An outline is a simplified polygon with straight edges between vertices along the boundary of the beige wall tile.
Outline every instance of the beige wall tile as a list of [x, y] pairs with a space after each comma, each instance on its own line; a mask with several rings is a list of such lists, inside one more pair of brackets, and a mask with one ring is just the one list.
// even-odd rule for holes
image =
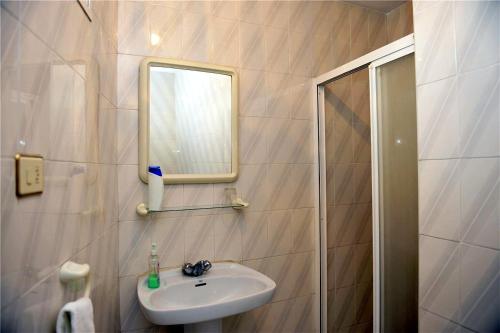
[[273, 211], [268, 214], [268, 229], [269, 251], [269, 255], [281, 255], [286, 254], [291, 252], [293, 247], [293, 236], [292, 231], [293, 226], [291, 222], [291, 211], [283, 210], [285, 211]]
[[[267, 93], [266, 116], [276, 118], [290, 118], [291, 105], [292, 99], [290, 95], [290, 74], [266, 72], [266, 89]], [[286, 61], [288, 67], [288, 54]]]
[[419, 245], [419, 256], [420, 260], [419, 267], [419, 301], [420, 307], [438, 314], [447, 318], [459, 320], [459, 252], [457, 243], [432, 237], [421, 235]]
[[209, 30], [210, 18], [200, 13], [188, 13], [183, 13], [182, 24], [182, 58], [194, 61], [204, 62], [208, 62], [209, 58], [210, 46], [209, 38], [210, 40]]
[[[2, 4], [1, 12], [2, 24], [2, 110], [2, 211], [2, 252], [13, 254], [2, 260], [2, 331], [54, 331], [57, 313], [63, 304], [81, 296], [83, 290], [71, 290], [59, 282], [58, 269], [67, 260], [90, 263], [94, 281], [91, 292], [95, 313], [94, 320], [97, 331], [116, 331], [119, 326], [119, 302], [117, 285], [118, 269], [118, 241], [116, 193], [115, 138], [116, 130], [114, 125], [116, 74], [115, 37], [113, 33], [116, 6], [98, 7], [95, 12], [109, 14], [109, 20], [97, 19], [91, 24], [77, 3], [51, 2]], [[17, 152], [36, 153], [44, 155], [45, 186], [43, 194], [24, 199], [15, 196], [15, 176], [13, 155]]]
[[388, 15], [374, 11], [370, 11], [368, 15], [368, 35], [369, 51], [374, 50], [387, 44], [388, 43], [387, 30], [387, 22], [386, 24], [387, 16]]
[[494, 2], [478, 3], [471, 1], [462, 1], [455, 4], [456, 22], [461, 22], [456, 27], [456, 43], [458, 71], [463, 72], [498, 63], [500, 54], [498, 34], [500, 30], [500, 12], [498, 9], [498, 3]]
[[[500, 144], [498, 137], [498, 113], [500, 101], [498, 97], [498, 37], [499, 25], [497, 4], [492, 2], [452, 2], [446, 3], [417, 1], [413, 3], [415, 25], [417, 82], [422, 84], [448, 76], [452, 78], [420, 87], [418, 108], [419, 124], [424, 129], [423, 133], [419, 131], [419, 142], [425, 142], [424, 148], [435, 161], [420, 161], [419, 180], [420, 209], [420, 232], [455, 240], [451, 242], [441, 239], [421, 236], [420, 251], [420, 271], [423, 275], [419, 280], [419, 290], [426, 292], [420, 295], [420, 331], [438, 330], [445, 332], [456, 332], [487, 331], [498, 326], [498, 319], [492, 314], [498, 312], [499, 304], [493, 293], [498, 291], [498, 279], [494, 279], [491, 272], [498, 271], [498, 231], [498, 202], [498, 148]], [[433, 125], [425, 128], [427, 119], [432, 119]], [[446, 133], [453, 137], [448, 139], [438, 133]], [[438, 108], [426, 101], [437, 101]], [[433, 259], [421, 254], [433, 253]], [[446, 149], [447, 143], [452, 149]], [[438, 202], [431, 205], [432, 200]]]
[[215, 221], [214, 229], [215, 245], [215, 260], [229, 260], [240, 261], [242, 258], [242, 226], [243, 222], [238, 214], [224, 214], [221, 219], [219, 216]]
[[350, 58], [351, 60], [357, 58], [362, 55], [370, 51], [369, 38], [369, 15], [370, 11], [364, 7], [352, 6], [349, 12], [350, 26], [351, 49]]
[[[222, 65], [237, 67], [239, 66], [240, 57], [239, 52], [239, 46], [240, 38], [238, 21], [217, 17], [212, 17], [210, 23], [210, 30], [211, 36], [209, 56], [210, 62]], [[219, 3], [227, 3], [222, 1], [213, 2], [214, 6]], [[229, 6], [230, 3], [226, 5]]]
[[[181, 53], [181, 45], [185, 45], [183, 37], [181, 33], [181, 24], [183, 21], [183, 16], [181, 11], [166, 6], [143, 2], [123, 2], [118, 5], [119, 9], [118, 20], [118, 53], [142, 55], [153, 55], [169, 57], [178, 57]], [[186, 31], [193, 26], [188, 23], [192, 22], [190, 15], [186, 20]]]
[[[129, 4], [121, 7], [122, 22], [138, 22], [147, 26], [149, 6], [163, 6], [162, 12], [168, 12], [177, 17], [168, 27], [159, 26], [160, 30], [180, 31], [181, 39], [180, 56], [186, 60], [203, 61], [236, 67], [240, 77], [240, 176], [234, 186], [242, 197], [251, 204], [244, 212], [222, 211], [202, 211], [190, 214], [162, 214], [160, 219], [174, 220], [185, 228], [183, 255], [172, 250], [173, 256], [161, 260], [174, 263], [175, 259], [194, 260], [201, 256], [217, 259], [245, 260], [245, 264], [258, 269], [276, 279], [279, 289], [273, 303], [247, 313], [224, 320], [224, 331], [267, 330], [305, 330], [313, 326], [312, 312], [306, 311], [313, 300], [313, 264], [314, 246], [313, 211], [314, 203], [313, 118], [309, 87], [311, 76], [329, 70], [347, 61], [351, 53], [350, 11], [358, 7], [339, 3], [274, 2], [170, 3]], [[121, 109], [117, 120], [133, 126], [132, 111], [137, 109], [137, 68], [144, 55], [166, 56], [167, 51], [179, 52], [178, 48], [166, 46], [162, 37], [156, 49], [147, 48], [147, 33], [143, 33], [141, 44], [145, 45], [142, 50], [126, 52], [119, 50], [117, 99]], [[145, 199], [145, 186], [138, 180], [133, 148], [135, 139], [124, 130], [118, 137], [118, 175], [124, 179], [119, 185], [120, 220], [137, 228], [144, 222], [134, 212], [136, 203]], [[187, 185], [174, 188], [168, 185], [164, 205], [198, 204], [223, 201], [222, 189], [226, 184], [216, 185]], [[357, 222], [352, 224], [353, 244], [359, 240], [369, 242], [370, 229], [366, 227], [368, 204], [353, 217]], [[352, 116], [348, 122], [339, 117], [335, 123], [336, 129], [348, 128], [346, 157], [350, 171], [355, 149], [351, 128]], [[131, 257], [147, 258], [149, 245], [145, 241], [144, 249], [129, 250]], [[200, 246], [189, 239], [190, 232], [206, 237]], [[129, 330], [141, 327], [132, 320], [122, 324], [122, 329]], [[351, 172], [350, 190], [347, 196], [354, 200], [354, 173]], [[123, 231], [121, 235], [124, 239], [134, 239], [134, 232], [130, 226], [130, 231]], [[292, 311], [296, 320], [278, 321]], [[117, 29], [123, 35], [133, 28], [124, 26]], [[366, 145], [359, 149], [359, 156], [366, 156]], [[356, 143], [361, 146], [362, 135]], [[370, 39], [367, 28], [365, 39]], [[151, 235], [158, 232], [150, 228]], [[141, 35], [141, 28], [134, 32]], [[165, 222], [156, 221], [158, 226]]]
[[456, 78], [450, 78], [417, 87], [417, 105], [419, 109], [417, 116], [418, 127], [417, 127], [419, 143], [418, 141], [419, 159], [440, 158], [446, 157], [449, 158], [458, 157], [460, 149], [460, 128], [459, 121], [460, 115], [456, 111], [458, 106], [457, 89], [457, 82]]
[[455, 333], [462, 332], [461, 327], [454, 323], [432, 313], [424, 310], [420, 310], [419, 315], [419, 326], [420, 324], [419, 332], [446, 332]]
[[339, 329], [351, 326], [356, 322], [356, 314], [355, 299], [355, 286], [350, 286], [352, 287], [341, 288], [334, 290], [332, 295], [333, 301], [333, 318], [332, 322], [334, 329]]
[[290, 57], [289, 55], [290, 63], [290, 69], [291, 73], [298, 75], [309, 76], [311, 75], [312, 61], [312, 51], [311, 44], [312, 42], [309, 34], [304, 32], [296, 31], [290, 31]]
[[355, 284], [355, 277], [356, 269], [354, 257], [354, 246], [343, 246], [335, 248], [335, 263], [334, 261], [335, 269], [335, 287], [340, 288], [347, 287]]
[[259, 25], [244, 23], [240, 23], [240, 63], [241, 67], [246, 69], [261, 70], [265, 69], [266, 59], [264, 32], [264, 27]]
[[265, 67], [266, 71], [284, 73], [289, 73], [289, 49], [288, 30], [286, 29], [266, 28], [264, 35], [265, 41], [265, 51], [266, 63]]
[[386, 15], [387, 19], [387, 36], [389, 43], [403, 37], [413, 32], [413, 7], [411, 1], [408, 1], [394, 9]]
[[440, 2], [434, 7], [424, 9], [415, 13], [414, 21], [415, 37], [415, 55], [416, 77], [417, 85], [428, 83], [451, 76], [456, 74], [455, 44], [454, 31], [455, 22], [454, 7], [453, 3], [449, 2]]
[[293, 251], [298, 252], [313, 251], [314, 249], [315, 236], [314, 233], [314, 209], [310, 208], [304, 208], [300, 209], [292, 210], [291, 217], [292, 231]]
[[236, 1], [214, 1], [210, 3], [211, 7], [211, 11], [214, 16], [223, 18], [230, 19], [238, 20], [240, 17], [239, 13], [240, 3]]
[[498, 225], [500, 220], [499, 193], [499, 186], [500, 167], [498, 158], [487, 158], [483, 159], [466, 159], [461, 161], [462, 176], [461, 181], [461, 205], [462, 209], [461, 240], [465, 241], [471, 244], [498, 249], [500, 249], [500, 235], [498, 232]]
[[242, 235], [242, 250], [243, 260], [268, 257], [270, 246], [268, 235], [268, 215], [261, 212], [249, 212], [241, 216], [242, 222], [242, 227], [241, 231]]
[[239, 122], [240, 130], [239, 134], [240, 146], [240, 160], [242, 164], [266, 163], [268, 161], [267, 144], [267, 133], [266, 129], [268, 125], [268, 119], [259, 117], [240, 117]]
[[124, 54], [117, 54], [117, 70], [119, 74], [119, 78], [117, 82], [117, 103], [120, 108], [125, 109], [138, 109], [138, 70], [140, 63], [144, 58], [140, 56], [132, 56]]
[[214, 217], [209, 215], [207, 216], [196, 216], [190, 217], [184, 221], [185, 225], [184, 229], [185, 233], [184, 235], [185, 239], [185, 248], [184, 261], [187, 262], [195, 263], [200, 260], [206, 260], [213, 261], [215, 256], [214, 235]]
[[372, 324], [373, 318], [373, 308], [373, 293], [371, 280], [367, 283], [357, 284], [355, 290], [356, 319], [356, 323], [367, 323], [368, 330], [364, 329], [358, 324], [355, 331], [360, 331], [369, 332]]
[[429, 160], [429, 161], [419, 161], [419, 233], [457, 241], [459, 238], [461, 215], [460, 202], [460, 184], [454, 180], [459, 179], [461, 174], [460, 165], [457, 160]]
[[289, 2], [273, 1], [269, 1], [267, 2], [262, 2], [260, 6], [263, 6], [264, 18], [264, 22], [263, 20], [264, 25], [271, 27], [284, 29], [288, 29], [289, 10], [290, 4]]
[[500, 91], [500, 64], [492, 66], [458, 76], [457, 90], [458, 102], [458, 111], [460, 119], [460, 128], [461, 156], [466, 157], [475, 157], [500, 156]]
[[117, 159], [117, 163], [122, 164], [131, 164], [138, 165], [138, 130], [138, 122], [139, 114], [137, 110], [119, 109], [116, 113], [116, 122], [117, 136], [116, 141]]
[[265, 72], [261, 71], [246, 70], [242, 69], [240, 72], [240, 109], [239, 111], [241, 116], [264, 116], [266, 113], [266, 79]]
[[499, 262], [500, 255], [498, 250], [471, 246], [463, 244], [460, 247], [461, 258], [460, 263], [460, 324], [471, 330], [484, 332], [495, 330], [498, 326], [498, 316], [496, 315], [500, 309], [500, 302], [498, 298], [498, 292], [500, 289], [500, 282], [498, 278]]

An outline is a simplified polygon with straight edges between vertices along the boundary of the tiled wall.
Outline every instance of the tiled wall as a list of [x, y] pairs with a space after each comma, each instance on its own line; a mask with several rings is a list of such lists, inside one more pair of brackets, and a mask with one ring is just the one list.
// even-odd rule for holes
[[[147, 270], [147, 260], [152, 240], [159, 242], [161, 267], [173, 267], [203, 258], [214, 260], [236, 260], [262, 271], [277, 282], [277, 291], [271, 303], [253, 311], [223, 320], [224, 331], [306, 331], [314, 329], [314, 234], [313, 121], [309, 86], [311, 77], [334, 68], [387, 43], [386, 18], [384, 14], [339, 2], [269, 2], [120, 2], [118, 13], [118, 108], [117, 129], [119, 194], [119, 253], [121, 326], [123, 331], [145, 330], [151, 327], [139, 311], [135, 291], [137, 275]], [[228, 210], [191, 213], [162, 214], [145, 220], [136, 215], [135, 206], [146, 199], [146, 186], [138, 180], [137, 137], [137, 91], [138, 67], [143, 57], [152, 55], [218, 64], [235, 67], [240, 77], [240, 107], [239, 112], [241, 173], [237, 182], [233, 184], [251, 206], [241, 214]], [[167, 186], [164, 205], [169, 206], [216, 203], [223, 200], [223, 185], [187, 185]], [[152, 32], [162, 40], [156, 46], [149, 43]], [[349, 294], [345, 293], [344, 302], [349, 302]]]
[[413, 32], [413, 8], [411, 0], [409, 0], [404, 3], [400, 5], [386, 14], [387, 30], [387, 34], [388, 42], [392, 42], [409, 34]]
[[[272, 303], [250, 312], [224, 320], [224, 331], [277, 331], [312, 330], [314, 326], [314, 262], [313, 123], [310, 95], [310, 77], [346, 61], [333, 54], [331, 18], [337, 6], [333, 3], [247, 2], [119, 2], [118, 26], [118, 114], [119, 246], [121, 325], [123, 331], [146, 329], [152, 325], [144, 319], [138, 307], [135, 289], [137, 275], [147, 270], [147, 262], [152, 240], [158, 241], [161, 267], [176, 267], [187, 261], [194, 262], [203, 258], [211, 260], [237, 260], [266, 274], [275, 280], [278, 286]], [[146, 199], [146, 186], [138, 179], [137, 140], [137, 84], [139, 63], [144, 57], [152, 55], [212, 63], [235, 67], [239, 76], [240, 176], [235, 184], [166, 186], [164, 205], [169, 206], [218, 203], [224, 201], [223, 188], [234, 186], [245, 200], [250, 201], [250, 207], [241, 213], [232, 210], [200, 211], [193, 213], [160, 214], [153, 218], [141, 219], [135, 212], [135, 206]], [[152, 46], [149, 40], [150, 33], [156, 33], [162, 39], [158, 45]]]
[[[151, 327], [140, 314], [135, 297], [136, 275], [145, 271], [151, 239], [159, 242], [162, 266], [169, 267], [203, 258], [215, 260], [238, 260], [271, 276], [279, 286], [272, 303], [249, 313], [224, 320], [225, 331], [271, 331], [310, 330], [313, 326], [314, 277], [312, 115], [309, 87], [311, 77], [336, 67], [385, 43], [388, 37], [379, 33], [386, 21], [381, 14], [354, 6], [333, 2], [122, 2], [118, 3], [93, 1], [93, 22], [89, 23], [76, 2], [2, 2], [2, 254], [2, 286], [2, 330], [33, 331], [52, 330], [56, 313], [62, 304], [75, 298], [79, 294], [61, 285], [57, 274], [59, 266], [68, 259], [90, 263], [94, 278], [93, 298], [97, 331], [117, 331], [118, 291], [120, 295], [121, 328], [126, 331]], [[145, 187], [137, 177], [137, 87], [138, 65], [142, 58], [150, 55], [208, 62], [235, 67], [240, 75], [240, 143], [241, 175], [235, 186], [252, 207], [243, 213], [224, 211], [169, 215], [142, 220], [135, 213], [135, 205], [145, 199]], [[39, 153], [45, 156], [46, 187], [43, 195], [20, 199], [14, 197], [13, 156], [16, 152]], [[224, 185], [187, 185], [166, 187], [165, 206], [221, 202]], [[151, 32], [158, 34], [161, 42], [153, 47], [149, 42]], [[120, 284], [117, 279], [116, 257], [119, 262]]]
[[[77, 2], [1, 2], [1, 62], [2, 68], [1, 109], [1, 253], [1, 332], [54, 332], [56, 315], [62, 305], [77, 298], [82, 292], [60, 283], [58, 274], [60, 266], [67, 260], [90, 263], [93, 282], [91, 298], [94, 306], [96, 330], [100, 332], [118, 331], [119, 321], [117, 249], [118, 241], [115, 152], [116, 80], [116, 7], [113, 3], [94, 1], [93, 20], [91, 24]], [[45, 161], [45, 189], [43, 194], [19, 199], [15, 194], [14, 154], [18, 152], [43, 154]]]
[[417, 1], [413, 3], [416, 45], [417, 106], [419, 150], [419, 212], [420, 254], [419, 280], [420, 328], [421, 332], [497, 332], [500, 328], [500, 238], [500, 77], [500, 1], [467, 2], [463, 1], [435, 2]]

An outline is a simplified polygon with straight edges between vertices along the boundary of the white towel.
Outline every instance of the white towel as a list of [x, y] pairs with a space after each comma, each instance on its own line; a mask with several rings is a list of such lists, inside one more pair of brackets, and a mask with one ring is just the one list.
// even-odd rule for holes
[[57, 320], [56, 329], [56, 333], [94, 333], [95, 331], [93, 317], [93, 308], [91, 300], [87, 297], [83, 297], [76, 301], [65, 304], [59, 312]]

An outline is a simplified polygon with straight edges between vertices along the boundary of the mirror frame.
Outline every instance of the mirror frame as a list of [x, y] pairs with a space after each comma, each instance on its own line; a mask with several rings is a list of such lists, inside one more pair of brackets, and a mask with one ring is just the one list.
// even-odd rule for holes
[[139, 72], [139, 170], [139, 177], [144, 183], [148, 183], [149, 145], [149, 101], [150, 67], [163, 67], [192, 70], [227, 75], [231, 76], [231, 172], [220, 174], [167, 174], [163, 176], [163, 180], [164, 184], [215, 183], [235, 182], [238, 177], [238, 87], [238, 77], [236, 71], [231, 68], [222, 66], [156, 57], [147, 57], [141, 62]]

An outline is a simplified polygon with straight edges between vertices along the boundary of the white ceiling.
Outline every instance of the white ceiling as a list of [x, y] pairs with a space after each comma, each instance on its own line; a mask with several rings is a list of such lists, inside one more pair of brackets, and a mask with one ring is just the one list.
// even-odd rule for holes
[[387, 13], [393, 9], [407, 1], [403, 0], [349, 0], [345, 2], [347, 2], [365, 7], [376, 10], [382, 12]]

